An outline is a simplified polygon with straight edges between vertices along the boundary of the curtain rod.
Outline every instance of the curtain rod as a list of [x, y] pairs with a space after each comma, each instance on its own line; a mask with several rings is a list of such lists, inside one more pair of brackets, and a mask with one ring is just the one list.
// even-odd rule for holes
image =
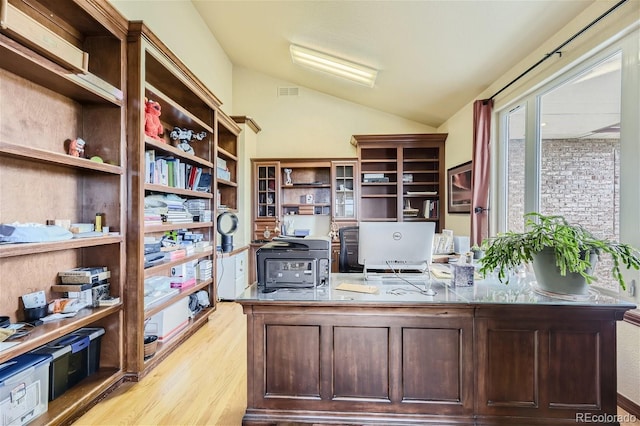
[[601, 15], [595, 19], [571, 37], [557, 47], [533, 65], [495, 93], [490, 98], [482, 100], [485, 104], [493, 99], [498, 95], [534, 69], [555, 54], [558, 54], [561, 58], [562, 54], [561, 49], [578, 37], [616, 9], [628, 0], [621, 0]]

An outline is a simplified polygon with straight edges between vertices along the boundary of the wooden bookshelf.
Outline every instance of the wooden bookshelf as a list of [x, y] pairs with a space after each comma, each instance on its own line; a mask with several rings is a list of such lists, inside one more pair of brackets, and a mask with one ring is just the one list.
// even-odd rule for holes
[[[128, 45], [129, 70], [128, 77], [128, 121], [129, 189], [131, 202], [128, 219], [134, 232], [127, 234], [128, 271], [127, 276], [127, 292], [129, 296], [125, 304], [128, 328], [126, 344], [126, 372], [134, 381], [142, 378], [184, 340], [206, 322], [209, 312], [215, 308], [215, 287], [212, 279], [199, 280], [196, 285], [181, 291], [167, 299], [146, 309], [144, 302], [146, 278], [169, 276], [173, 267], [189, 262], [211, 261], [214, 266], [216, 193], [215, 168], [219, 121], [218, 117], [220, 102], [158, 38], [141, 22], [130, 22]], [[210, 304], [176, 336], [161, 344], [153, 358], [144, 360], [145, 324], [147, 320], [198, 291], [207, 291]], [[159, 239], [164, 235], [181, 230], [200, 234], [212, 244], [208, 250], [144, 268], [145, 238]], [[211, 220], [188, 222], [167, 222], [160, 224], [145, 224], [145, 197], [154, 194], [173, 196], [186, 200], [200, 200], [211, 213]], [[153, 162], [148, 155], [150, 151], [156, 159], [162, 157], [176, 160], [185, 167], [195, 167], [212, 176], [211, 186], [202, 192], [187, 188], [186, 180], [166, 184], [149, 175], [149, 167]], [[153, 100], [161, 106], [160, 122], [165, 130], [159, 141], [145, 134], [145, 99]], [[191, 140], [192, 153], [180, 149], [170, 135], [174, 128], [186, 129], [205, 134], [203, 140]]]
[[[97, 213], [103, 213], [112, 233], [97, 237], [0, 245], [0, 311], [14, 323], [24, 319], [21, 295], [44, 290], [47, 302], [61, 295], [50, 290], [51, 286], [59, 283], [58, 272], [82, 266], [107, 266], [111, 273], [110, 294], [124, 300], [126, 261], [124, 237], [127, 233], [126, 208], [126, 103], [123, 97], [126, 87], [126, 53], [127, 21], [107, 2], [28, 0], [12, 0], [3, 3], [3, 24], [0, 33], [0, 138], [0, 223], [46, 224], [49, 220], [64, 219], [74, 223], [93, 223]], [[124, 377], [124, 302], [108, 307], [81, 309], [74, 317], [45, 323], [34, 328], [14, 346], [0, 353], [0, 364], [84, 327], [100, 327], [104, 329], [99, 371], [49, 404], [48, 411], [32, 424], [58, 424], [68, 422], [76, 413], [85, 409]], [[67, 154], [68, 143], [77, 137], [86, 141], [84, 155], [77, 157]], [[70, 68], [65, 52], [57, 48], [62, 45], [84, 59], [81, 69]], [[57, 43], [39, 44], [36, 33]], [[12, 17], [24, 13], [18, 24], [13, 24]], [[23, 36], [29, 31], [36, 31], [31, 38]], [[90, 157], [100, 157], [100, 161], [91, 161]]]

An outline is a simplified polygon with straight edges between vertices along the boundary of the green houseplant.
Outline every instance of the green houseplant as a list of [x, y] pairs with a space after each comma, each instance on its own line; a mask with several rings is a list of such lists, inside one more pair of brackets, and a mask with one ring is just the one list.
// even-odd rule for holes
[[[590, 232], [580, 225], [571, 224], [562, 216], [548, 216], [533, 212], [526, 214], [526, 231], [521, 233], [507, 232], [486, 240], [481, 246], [485, 256], [480, 259], [481, 266], [480, 271], [483, 275], [496, 270], [500, 281], [504, 281], [509, 271], [523, 264], [533, 263], [537, 281], [542, 288], [549, 284], [543, 281], [555, 281], [555, 284], [566, 285], [558, 293], [585, 293], [587, 285], [596, 279], [592, 273], [599, 254], [608, 253], [613, 261], [612, 274], [622, 289], [627, 289], [620, 267], [640, 269], [640, 259], [638, 250], [629, 245], [597, 238]], [[577, 291], [569, 291], [567, 286], [573, 286], [574, 282], [582, 284], [582, 289]], [[552, 265], [544, 264], [544, 256], [551, 260]], [[550, 273], [557, 273], [560, 277], [549, 277]]]

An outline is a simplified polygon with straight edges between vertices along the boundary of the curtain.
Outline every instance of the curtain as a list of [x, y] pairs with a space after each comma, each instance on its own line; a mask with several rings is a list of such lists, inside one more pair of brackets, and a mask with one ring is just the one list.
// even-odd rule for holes
[[488, 237], [488, 204], [490, 169], [490, 143], [491, 117], [493, 106], [493, 99], [487, 99], [474, 101], [473, 135], [472, 178], [471, 240], [471, 245], [480, 245], [484, 239]]

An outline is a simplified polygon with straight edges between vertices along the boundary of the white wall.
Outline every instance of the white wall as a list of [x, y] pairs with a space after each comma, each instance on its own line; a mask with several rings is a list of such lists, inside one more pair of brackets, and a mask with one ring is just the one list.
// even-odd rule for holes
[[[472, 147], [473, 135], [472, 130], [473, 108], [473, 104], [469, 104], [459, 111], [445, 123], [437, 129], [437, 132], [444, 133], [449, 133], [445, 145], [445, 170], [469, 161], [472, 159]], [[470, 215], [466, 214], [454, 213], [450, 214], [446, 213], [445, 220], [446, 229], [452, 230], [455, 235], [470, 236]], [[443, 206], [447, 205], [448, 201], [446, 198], [443, 202]], [[441, 212], [447, 212], [445, 207]]]
[[[575, 62], [589, 55], [594, 50], [619, 37], [640, 20], [640, 2], [632, 0], [617, 9], [614, 13], [597, 24], [564, 48], [562, 57], [555, 55], [527, 76], [495, 98], [495, 106], [494, 110], [498, 110], [551, 79]], [[617, 328], [619, 333], [617, 345], [618, 355], [618, 392], [640, 406], [640, 328], [629, 323], [617, 322]], [[616, 2], [608, 1], [597, 1], [579, 16], [482, 93], [474, 99], [483, 99], [491, 96], [521, 73], [610, 8]], [[439, 128], [437, 132], [448, 132], [446, 162], [448, 167], [471, 159], [473, 112], [473, 99]], [[470, 232], [470, 216], [462, 217], [447, 215], [445, 221], [447, 228], [453, 229], [455, 233]], [[622, 176], [621, 183], [637, 191], [639, 178], [636, 171], [634, 176]], [[622, 205], [622, 214], [628, 218], [638, 217], [638, 209], [631, 204]], [[636, 291], [635, 303], [640, 304], [640, 291]], [[626, 220], [637, 228], [637, 221]], [[631, 242], [636, 245], [637, 231]], [[495, 127], [491, 133], [497, 133]], [[492, 144], [496, 144], [495, 135]]]
[[[424, 133], [436, 132], [434, 128], [328, 95], [240, 67], [234, 67], [233, 93], [235, 115], [247, 115], [255, 119], [262, 128], [256, 153], [259, 158], [273, 158], [314, 157], [322, 158], [357, 157], [356, 149], [350, 143], [351, 136], [355, 134]], [[299, 87], [299, 96], [278, 96], [278, 87]]]
[[[239, 192], [238, 197], [238, 212], [239, 226], [238, 230], [234, 236], [234, 247], [238, 248], [249, 244], [253, 236], [252, 226], [251, 226], [253, 202], [251, 189], [252, 173], [250, 158], [255, 157], [258, 144], [261, 133], [256, 133], [248, 123], [239, 124], [242, 129], [238, 141], [238, 156], [239, 158], [237, 171]], [[260, 128], [260, 123], [256, 123]]]
[[189, 0], [156, 1], [126, 0], [110, 0], [111, 4], [129, 20], [142, 20], [169, 48], [223, 103], [222, 109], [229, 115], [233, 108], [232, 89], [232, 79], [233, 67], [227, 55], [223, 50]]

